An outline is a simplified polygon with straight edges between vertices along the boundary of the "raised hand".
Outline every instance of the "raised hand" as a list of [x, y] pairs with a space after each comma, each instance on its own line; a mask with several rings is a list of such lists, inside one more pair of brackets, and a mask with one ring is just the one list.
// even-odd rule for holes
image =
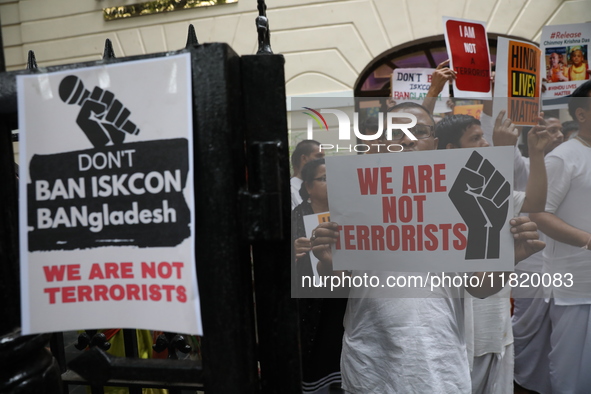
[[504, 118], [506, 111], [502, 110], [496, 118], [492, 137], [494, 146], [515, 146], [517, 142], [519, 135], [519, 131], [509, 118], [505, 119]]
[[538, 153], [543, 155], [546, 147], [551, 140], [552, 139], [550, 135], [546, 130], [547, 123], [544, 119], [544, 113], [540, 113], [537, 119], [538, 124], [531, 128], [527, 135], [528, 145], [528, 153], [533, 154]]
[[442, 91], [444, 87], [446, 82], [451, 82], [455, 80], [457, 76], [457, 72], [453, 70], [448, 67], [450, 61], [446, 60], [438, 65], [432, 74], [431, 85], [429, 91], [435, 95], [435, 97]]

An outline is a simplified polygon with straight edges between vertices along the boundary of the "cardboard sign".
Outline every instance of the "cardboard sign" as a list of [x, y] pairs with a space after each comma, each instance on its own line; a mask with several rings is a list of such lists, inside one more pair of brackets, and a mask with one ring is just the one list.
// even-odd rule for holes
[[583, 23], [581, 24], [559, 25], [543, 26], [541, 38], [541, 47], [545, 69], [546, 88], [542, 95], [543, 101], [543, 110], [567, 108], [567, 98], [576, 88], [590, 78], [589, 53], [591, 38], [591, 23]]
[[398, 154], [379, 154], [355, 156], [332, 156], [326, 158], [328, 194], [332, 222], [340, 224], [339, 239], [333, 250], [333, 268], [337, 270], [377, 270], [407, 272], [460, 272], [512, 270], [514, 265], [513, 243], [509, 223], [513, 210], [512, 186], [513, 176], [513, 147], [426, 151]]
[[507, 116], [517, 125], [535, 125], [540, 109], [541, 82], [542, 78], [540, 63], [540, 49], [529, 43], [499, 37], [497, 43], [497, 58], [495, 80], [495, 99], [493, 105], [493, 113], [495, 117], [503, 109], [507, 110]]
[[450, 67], [457, 72], [457, 78], [454, 84], [454, 97], [461, 98], [482, 98], [491, 97], [490, 60], [488, 42], [485, 24], [483, 22], [443, 17], [445, 39], [450, 61]]
[[483, 105], [481, 104], [473, 104], [471, 105], [455, 105], [453, 110], [453, 114], [461, 114], [473, 116], [474, 118], [479, 119], [483, 109]]
[[189, 53], [175, 56], [60, 72], [17, 77], [20, 136], [20, 230], [22, 313], [23, 334], [93, 328], [137, 328], [198, 334], [202, 333], [194, 255], [192, 129], [190, 65]]
[[[429, 89], [431, 84], [432, 73], [436, 69], [428, 68], [398, 68], [393, 71], [391, 82], [391, 96], [397, 104], [407, 101], [410, 101], [422, 104]], [[441, 113], [450, 112], [450, 108], [446, 105], [449, 98], [449, 83], [447, 82], [439, 95], [435, 104], [434, 113]]]
[[[306, 238], [310, 239], [312, 235], [312, 231], [321, 223], [330, 222], [330, 212], [322, 212], [322, 213], [307, 215], [303, 217], [305, 231], [306, 233]], [[309, 254], [313, 273], [316, 278], [317, 284], [319, 280], [319, 275], [317, 269], [318, 258], [311, 252]]]

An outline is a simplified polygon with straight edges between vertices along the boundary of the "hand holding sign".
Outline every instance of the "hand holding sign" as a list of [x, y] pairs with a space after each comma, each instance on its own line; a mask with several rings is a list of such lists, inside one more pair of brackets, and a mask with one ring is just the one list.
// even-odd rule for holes
[[514, 245], [515, 263], [519, 262], [532, 255], [544, 249], [547, 244], [543, 241], [539, 240], [539, 235], [536, 223], [526, 216], [521, 216], [515, 218], [510, 221], [511, 226], [511, 232], [513, 233], [514, 241]]
[[448, 67], [451, 60], [448, 59], [438, 65], [432, 75], [431, 83], [428, 95], [428, 97], [437, 97], [441, 92], [445, 86], [446, 82], [453, 82], [457, 76], [457, 72]]
[[314, 231], [313, 241], [311, 240], [312, 251], [318, 260], [318, 273], [321, 275], [330, 275], [333, 273], [331, 245], [336, 244], [339, 236], [339, 227], [337, 223], [331, 222], [320, 223]]
[[112, 92], [95, 87], [92, 93], [85, 89], [81, 80], [76, 76], [71, 75], [66, 77], [60, 82], [59, 91], [60, 98], [67, 104], [77, 104], [81, 106], [76, 122], [92, 143], [94, 147], [100, 147], [109, 144], [117, 145], [122, 143], [126, 134], [139, 134], [139, 129], [134, 123], [129, 120], [130, 111], [122, 105], [120, 101], [115, 98]]
[[468, 227], [468, 240], [466, 252], [466, 259], [499, 258], [499, 233], [506, 220], [509, 204], [510, 186], [501, 173], [497, 171], [489, 161], [484, 159], [478, 152], [474, 151], [465, 166], [459, 173], [448, 195]]
[[311, 250], [311, 246], [310, 239], [303, 237], [299, 237], [301, 238], [297, 238], [294, 242], [294, 245], [296, 260], [302, 257], [308, 252]]

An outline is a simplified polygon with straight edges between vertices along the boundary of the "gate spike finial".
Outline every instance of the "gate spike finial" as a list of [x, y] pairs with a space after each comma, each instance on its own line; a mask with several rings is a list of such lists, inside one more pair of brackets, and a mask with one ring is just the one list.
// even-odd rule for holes
[[107, 38], [105, 41], [105, 43], [103, 55], [103, 60], [116, 58], [113, 48], [111, 40]]
[[198, 39], [197, 38], [195, 29], [193, 25], [194, 24], [190, 24], [188, 30], [188, 34], [185, 48], [187, 49], [193, 46], [195, 46], [199, 45]]
[[28, 54], [27, 65], [27, 70], [31, 70], [35, 71], [38, 70], [38, 67], [35, 56], [34, 52], [35, 51], [29, 50]]
[[259, 44], [257, 54], [273, 54], [270, 44], [270, 32], [268, 19], [266, 15], [266, 11], [267, 7], [264, 0], [258, 0], [257, 8], [259, 12], [259, 16], [256, 18], [255, 23], [257, 27], [258, 36], [258, 40]]

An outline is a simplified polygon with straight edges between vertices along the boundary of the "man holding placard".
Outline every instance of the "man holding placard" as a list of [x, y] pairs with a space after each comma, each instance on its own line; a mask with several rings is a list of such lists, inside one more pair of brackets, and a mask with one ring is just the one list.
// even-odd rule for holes
[[[505, 393], [513, 391], [513, 372], [514, 366], [513, 357], [514, 351], [511, 319], [510, 286], [506, 286], [502, 291], [486, 299], [466, 297], [466, 314], [473, 314], [473, 325], [466, 327], [467, 335], [466, 339], [472, 364], [472, 391], [480, 393]], [[530, 156], [530, 176], [527, 185], [527, 193], [514, 191], [514, 212], [540, 212], [545, 205], [547, 184], [544, 163], [544, 152], [551, 138], [546, 130], [544, 118], [538, 117], [539, 125], [531, 129], [528, 134], [528, 144]], [[490, 146], [486, 140], [479, 120], [469, 115], [453, 115], [445, 118], [437, 125], [436, 134], [439, 140], [439, 149], [449, 149], [483, 147]], [[505, 112], [503, 110], [497, 118], [495, 131], [499, 129], [502, 125]]]
[[[443, 286], [435, 288], [413, 288], [409, 293], [407, 288], [390, 289], [389, 298], [371, 298], [384, 293], [380, 290], [363, 287], [351, 288], [344, 324], [345, 328], [341, 361], [341, 372], [343, 376], [343, 389], [353, 393], [384, 392], [440, 392], [471, 393], [470, 375], [464, 338], [463, 286]], [[410, 138], [406, 133], [398, 142], [406, 151], [427, 151], [437, 149], [437, 140], [433, 134], [434, 122], [429, 112], [423, 106], [403, 104], [395, 107], [390, 111], [415, 115], [417, 125], [409, 129], [416, 139]], [[322, 276], [333, 274], [331, 245], [336, 243], [339, 236], [338, 223], [325, 223], [316, 228], [312, 237], [313, 252], [319, 259], [318, 269]], [[517, 261], [543, 248], [545, 244], [537, 241], [536, 225], [527, 218], [516, 218], [511, 221], [515, 242], [515, 257]], [[484, 297], [500, 289], [503, 285], [497, 281], [495, 290], [489, 285], [475, 290], [480, 290], [478, 296]], [[384, 279], [395, 272], [376, 271], [370, 273]], [[431, 273], [412, 273], [416, 277], [427, 277]], [[368, 271], [353, 271], [353, 275], [365, 275]], [[407, 124], [407, 119], [401, 118], [396, 121]], [[399, 273], [399, 277], [412, 276], [407, 273]], [[426, 135], [423, 130], [431, 130]], [[330, 168], [327, 172], [330, 178]]]

